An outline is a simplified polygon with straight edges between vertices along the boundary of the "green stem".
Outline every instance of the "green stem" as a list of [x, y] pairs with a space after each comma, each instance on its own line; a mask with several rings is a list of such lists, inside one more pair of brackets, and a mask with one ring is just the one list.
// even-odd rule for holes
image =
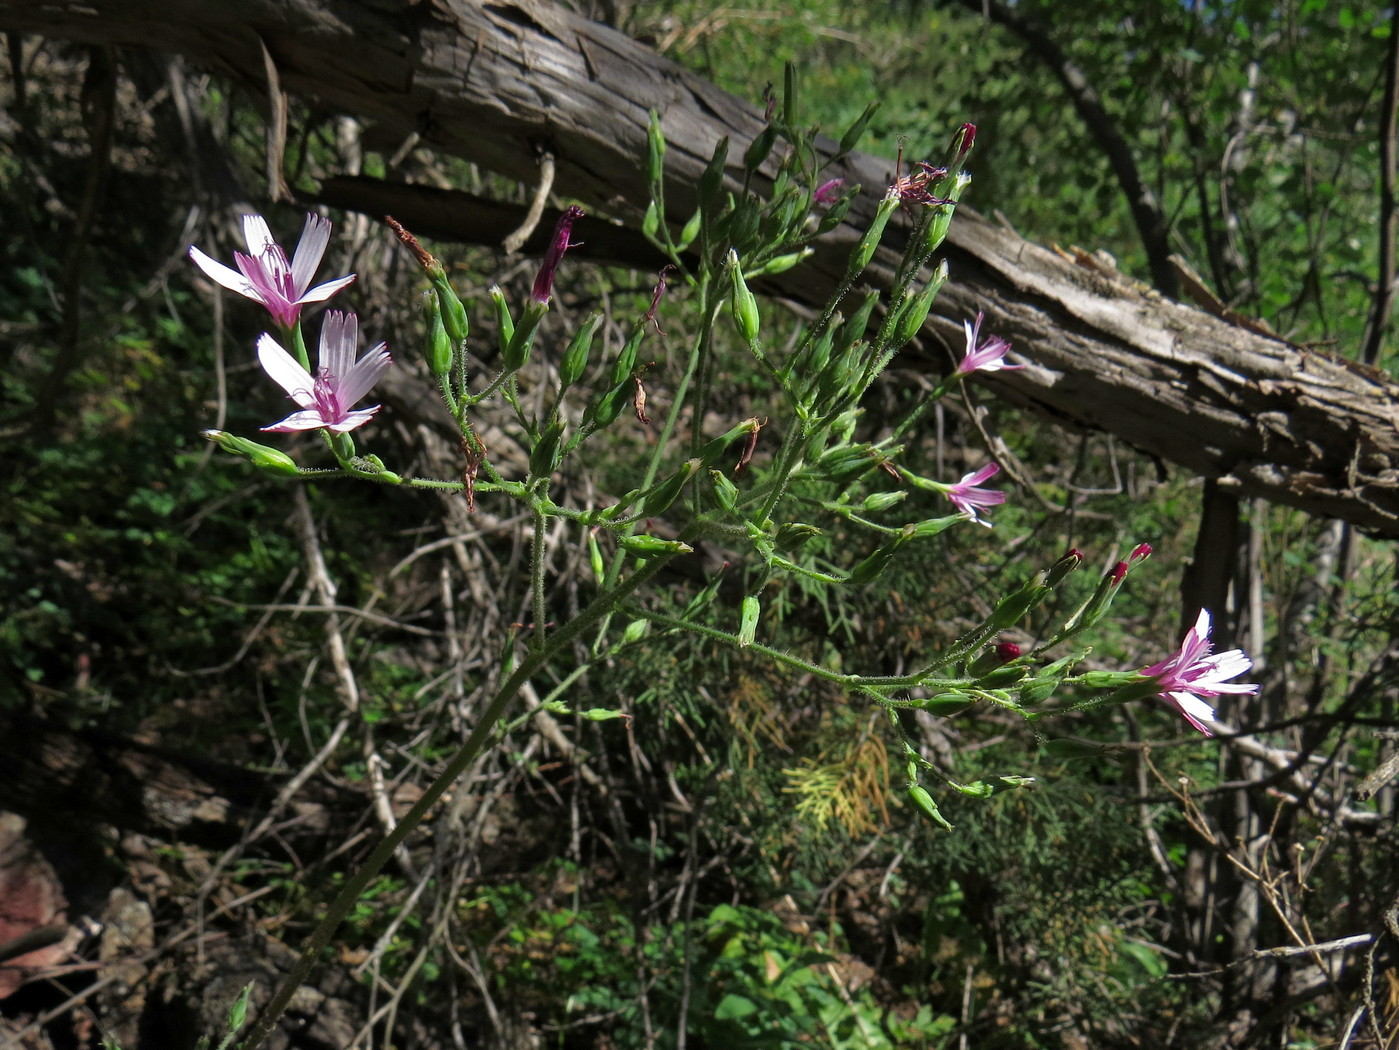
[[579, 615], [554, 633], [548, 644], [529, 653], [485, 708], [471, 734], [442, 771], [396, 827], [376, 847], [362, 866], [351, 876], [326, 909], [325, 915], [308, 939], [299, 958], [258, 1020], [240, 1050], [254, 1050], [267, 1040], [342, 921], [397, 848], [420, 823], [431, 808], [479, 756], [511, 701], [525, 684], [550, 659], [570, 646], [580, 635], [608, 615], [627, 596], [657, 573], [670, 559], [663, 557], [652, 559], [620, 585], [599, 594]]
[[545, 559], [546, 537], [546, 520], [536, 501], [532, 509], [533, 532], [531, 547], [531, 589], [534, 620], [534, 634], [530, 644], [536, 649], [542, 649], [546, 643]]
[[870, 688], [911, 688], [917, 685], [932, 686], [955, 683], [966, 679], [949, 679], [945, 683], [930, 682], [915, 675], [895, 676], [868, 676], [840, 673], [802, 659], [786, 652], [755, 642], [742, 647], [735, 636], [709, 626], [643, 609], [635, 610], [637, 616], [662, 626], [695, 634], [764, 655], [780, 664], [842, 686], [859, 689]]

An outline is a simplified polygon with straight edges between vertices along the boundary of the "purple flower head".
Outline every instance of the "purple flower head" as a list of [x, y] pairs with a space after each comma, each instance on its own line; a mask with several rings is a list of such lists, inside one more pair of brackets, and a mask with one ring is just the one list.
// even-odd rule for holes
[[967, 376], [979, 371], [992, 371], [1021, 369], [1026, 366], [1006, 364], [1004, 356], [1010, 348], [1009, 342], [998, 336], [990, 335], [978, 346], [980, 339], [980, 328], [985, 315], [978, 311], [975, 323], [963, 321], [966, 338], [966, 351], [964, 357], [955, 370], [954, 375]]
[[832, 203], [838, 199], [844, 184], [844, 178], [833, 178], [821, 184], [814, 192], [813, 199], [816, 205], [826, 205]]
[[274, 241], [264, 217], [253, 214], [242, 217], [248, 253], [234, 252], [238, 271], [219, 263], [194, 246], [190, 246], [188, 254], [207, 276], [218, 284], [263, 304], [279, 327], [290, 328], [298, 319], [302, 305], [325, 300], [356, 279], [353, 274], [311, 288], [311, 283], [329, 242], [331, 221], [310, 213], [290, 264], [283, 248]]
[[990, 528], [993, 524], [980, 518], [977, 513], [977, 509], [1002, 504], [1007, 496], [1001, 491], [976, 487], [999, 471], [999, 465], [993, 461], [976, 471], [966, 475], [956, 483], [945, 488], [945, 495], [956, 506], [959, 511], [969, 516], [970, 520]]
[[952, 148], [954, 152], [953, 165], [959, 167], [973, 147], [976, 135], [976, 125], [971, 123], [964, 123], [954, 134]]
[[1153, 548], [1145, 542], [1133, 549], [1126, 561], [1118, 561], [1108, 574], [1112, 581], [1114, 586], [1119, 585], [1125, 578], [1131, 565], [1150, 556]]
[[327, 428], [336, 433], [345, 433], [368, 422], [378, 410], [378, 404], [358, 411], [350, 408], [369, 392], [391, 363], [390, 355], [382, 342], [357, 359], [358, 325], [356, 314], [331, 311], [324, 316], [318, 355], [318, 370], [313, 378], [280, 344], [265, 332], [258, 341], [259, 360], [270, 377], [286, 391], [301, 409], [275, 424], [260, 429], [265, 431], [288, 432]]
[[1013, 642], [1006, 641], [996, 644], [994, 651], [997, 659], [1002, 663], [1008, 663], [1017, 658], [1021, 655], [1021, 650], [1019, 645]]
[[535, 302], [541, 305], [547, 305], [551, 298], [555, 272], [565, 253], [568, 249], [579, 246], [579, 242], [570, 242], [570, 235], [573, 224], [584, 215], [584, 210], [575, 204], [565, 210], [557, 222], [550, 245], [542, 262], [533, 286], [532, 297]]
[[1157, 679], [1158, 697], [1177, 710], [1195, 728], [1206, 735], [1213, 735], [1208, 723], [1215, 722], [1215, 709], [1205, 700], [1224, 694], [1252, 694], [1259, 690], [1258, 684], [1227, 682], [1252, 667], [1252, 661], [1243, 651], [1236, 649], [1213, 655], [1210, 638], [1211, 622], [1208, 611], [1202, 609], [1195, 624], [1187, 633], [1178, 651], [1166, 659], [1143, 669], [1140, 674]]

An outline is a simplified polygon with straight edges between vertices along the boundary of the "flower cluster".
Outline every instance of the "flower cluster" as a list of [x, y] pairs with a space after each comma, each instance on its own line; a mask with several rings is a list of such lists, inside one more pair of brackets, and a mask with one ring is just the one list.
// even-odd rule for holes
[[[267, 332], [258, 339], [258, 358], [264, 370], [299, 406], [299, 410], [262, 430], [282, 432], [324, 429], [343, 434], [370, 421], [380, 406], [352, 411], [352, 406], [367, 394], [392, 362], [384, 343], [379, 343], [362, 357], [358, 357], [358, 321], [355, 313], [327, 312], [322, 326], [316, 372], [312, 374], [307, 363], [300, 362]], [[303, 304], [325, 301], [355, 280], [354, 273], [313, 287], [311, 283], [329, 242], [331, 222], [310, 213], [291, 261], [273, 237], [262, 215], [244, 215], [243, 227], [248, 253], [234, 252], [237, 271], [220, 263], [192, 245], [188, 256], [216, 283], [264, 305], [280, 330], [299, 339], [297, 329]]]

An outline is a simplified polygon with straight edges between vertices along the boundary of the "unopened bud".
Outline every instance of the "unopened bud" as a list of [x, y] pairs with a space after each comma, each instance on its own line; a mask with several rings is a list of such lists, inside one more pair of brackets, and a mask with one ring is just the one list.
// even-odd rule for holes
[[756, 341], [759, 333], [759, 314], [756, 299], [746, 285], [736, 251], [730, 248], [728, 263], [732, 284], [732, 313], [735, 324], [743, 338], [750, 343]]
[[294, 460], [279, 450], [218, 430], [209, 429], [202, 431], [204, 437], [218, 445], [221, 449], [249, 460], [255, 467], [268, 473], [283, 476], [298, 476], [301, 472]]
[[907, 796], [909, 800], [925, 818], [947, 830], [953, 830], [953, 825], [943, 816], [929, 793], [920, 785], [913, 785], [908, 790]]
[[754, 642], [760, 611], [760, 599], [755, 595], [748, 595], [742, 600], [740, 624], [737, 640], [740, 647], [746, 648]]

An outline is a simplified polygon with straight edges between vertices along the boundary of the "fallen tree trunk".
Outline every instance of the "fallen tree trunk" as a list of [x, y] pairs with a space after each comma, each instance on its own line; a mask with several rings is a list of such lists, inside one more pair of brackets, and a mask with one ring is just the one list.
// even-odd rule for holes
[[[260, 92], [267, 88], [264, 46], [283, 89], [375, 123], [381, 133], [401, 136], [532, 183], [540, 149], [556, 158], [556, 191], [626, 220], [636, 220], [647, 198], [643, 172], [648, 111], [659, 110], [667, 138], [668, 220], [681, 224], [693, 210], [693, 185], [720, 136], [731, 136], [735, 161], [761, 126], [760, 111], [614, 31], [537, 0], [423, 0], [415, 4], [373, 0], [166, 0], [0, 0], [0, 27], [78, 41], [178, 53]], [[1399, 534], [1399, 385], [1381, 373], [1247, 330], [1150, 292], [1084, 258], [1064, 258], [962, 209], [946, 246], [954, 279], [935, 302], [930, 332], [956, 347], [963, 319], [985, 310], [988, 330], [1009, 339], [1033, 365], [987, 379], [1003, 397], [1074, 424], [1108, 431], [1143, 451], [1218, 480], [1222, 490], [1341, 518], [1386, 537]], [[848, 218], [807, 263], [785, 276], [779, 291], [803, 302], [822, 300], [843, 269], [847, 252], [892, 175], [888, 161], [857, 153], [831, 171], [867, 187]], [[891, 254], [884, 254], [867, 275], [875, 285], [889, 278]]]

